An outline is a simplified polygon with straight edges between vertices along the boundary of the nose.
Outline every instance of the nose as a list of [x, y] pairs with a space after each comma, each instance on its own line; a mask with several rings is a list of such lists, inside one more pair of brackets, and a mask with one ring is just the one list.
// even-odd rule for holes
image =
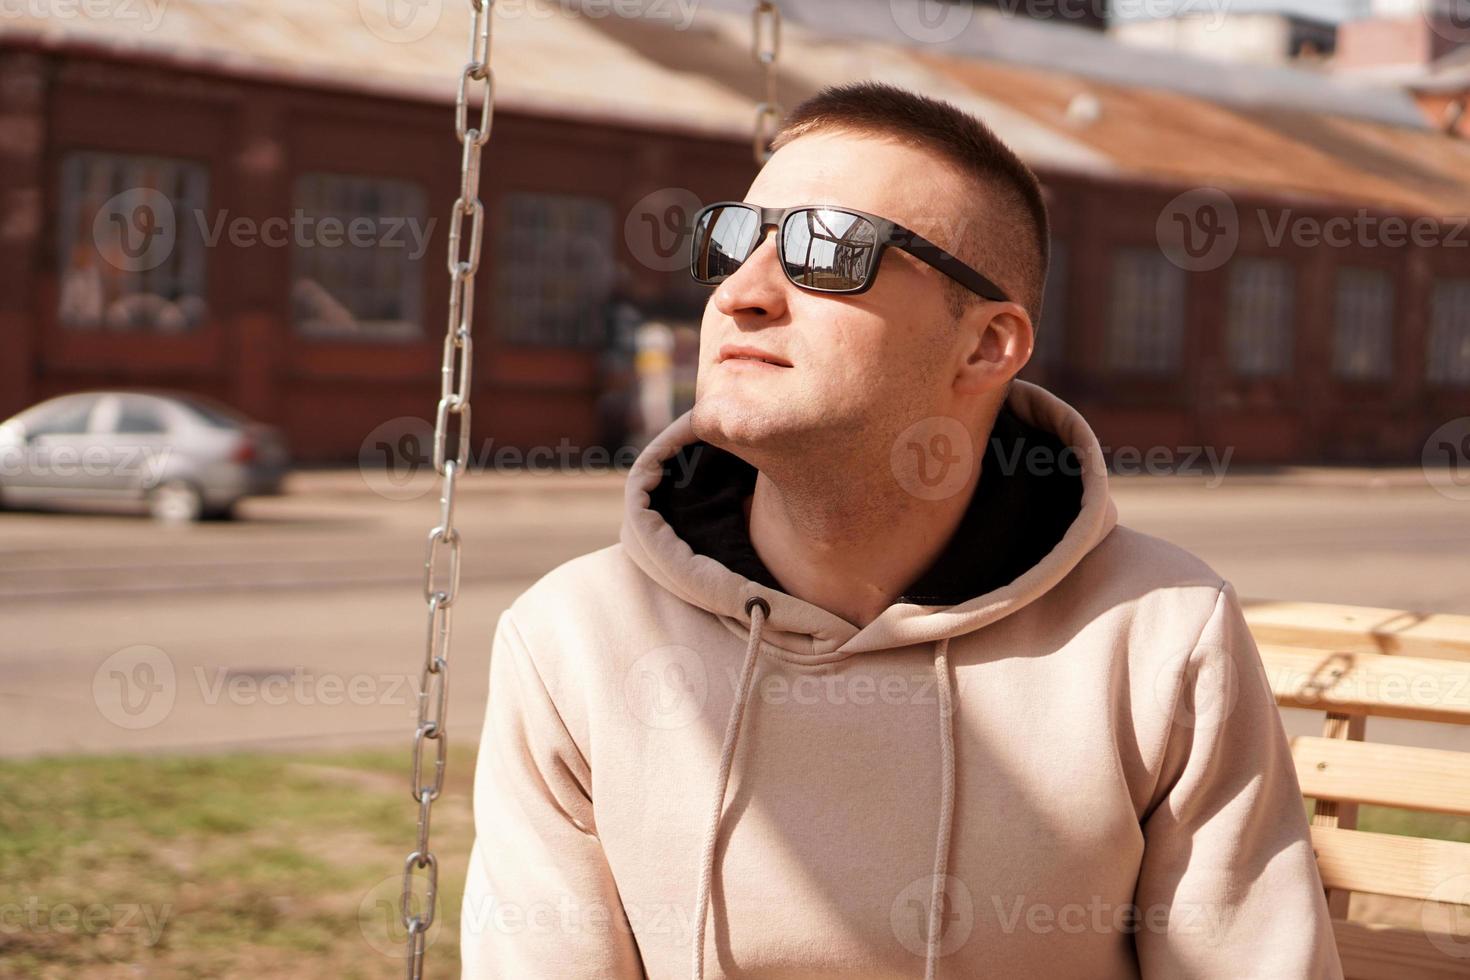
[[778, 319], [786, 313], [786, 298], [790, 284], [781, 267], [776, 243], [775, 228], [763, 231], [764, 239], [739, 268], [716, 288], [713, 298], [716, 308], [739, 324], [760, 322]]

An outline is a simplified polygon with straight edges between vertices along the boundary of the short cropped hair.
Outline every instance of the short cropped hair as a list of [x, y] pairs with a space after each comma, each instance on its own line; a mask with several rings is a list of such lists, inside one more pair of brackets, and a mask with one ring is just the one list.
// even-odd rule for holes
[[[977, 202], [977, 214], [955, 216], [954, 228], [964, 229], [958, 240], [937, 242], [989, 276], [1026, 308], [1034, 323], [1039, 325], [1049, 253], [1048, 215], [1041, 187], [1033, 171], [979, 119], [949, 103], [883, 83], [863, 82], [826, 88], [797, 106], [785, 119], [772, 144], [777, 149], [809, 133], [843, 131], [889, 139], [935, 152], [984, 189], [995, 211], [987, 212]], [[950, 279], [952, 306], [957, 316], [978, 297]]]

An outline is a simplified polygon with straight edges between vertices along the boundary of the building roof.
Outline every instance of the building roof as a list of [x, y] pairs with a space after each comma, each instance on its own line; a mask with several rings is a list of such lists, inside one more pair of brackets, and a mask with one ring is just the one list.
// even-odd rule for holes
[[[1282, 108], [1241, 108], [1160, 90], [1103, 83], [1079, 76], [978, 61], [944, 60], [942, 69], [972, 86], [991, 92], [1016, 110], [1064, 131], [1108, 158], [1122, 172], [1172, 184], [1249, 191], [1303, 201], [1336, 200], [1412, 213], [1452, 216], [1470, 215], [1470, 142], [1423, 128], [1408, 129], [1376, 122]], [[1085, 114], [1072, 107], [1085, 104]]]
[[[758, 85], [757, 68], [750, 54], [750, 11], [714, 10], [695, 0], [660, 0], [642, 5], [650, 14], [637, 19], [611, 12], [626, 5], [602, 0], [581, 0], [588, 13], [572, 13], [573, 0], [516, 0], [497, 3], [492, 35], [497, 107], [743, 138], [752, 129]], [[317, 0], [288, 4], [273, 0], [170, 0], [155, 26], [141, 15], [148, 3], [138, 0], [139, 18], [59, 18], [32, 13], [30, 7], [0, 21], [0, 38], [52, 47], [96, 47], [190, 66], [448, 101], [454, 98], [458, 69], [466, 60], [469, 13], [468, 0], [426, 0], [416, 9], [406, 0], [390, 1], [420, 12], [401, 30], [381, 16], [386, 0]], [[949, 99], [987, 117], [1008, 141], [1040, 166], [1108, 171], [1108, 161], [1082, 145], [945, 78], [897, 46], [859, 40], [838, 42], [789, 21], [782, 31], [781, 96], [788, 104], [833, 82], [871, 78], [903, 84]]]
[[[1247, 15], [1268, 14], [1326, 23], [1336, 23], [1360, 14], [1362, 6], [1355, 0], [1230, 0], [1228, 15]], [[1151, 0], [1147, 3], [1130, 3], [1125, 1], [1114, 4], [1110, 12], [1115, 20], [1140, 20], [1198, 16], [1210, 10], [1196, 0]], [[1215, 9], [1225, 9], [1217, 4]]]
[[[1234, 66], [1120, 46], [1097, 32], [1065, 25], [1028, 22], [977, 9], [959, 44], [898, 43], [891, 11], [884, 25], [868, 0], [823, 0], [782, 0], [786, 17], [779, 68], [781, 98], [788, 106], [828, 84], [863, 79], [885, 80], [954, 102], [982, 117], [1029, 162], [1041, 169], [1243, 189], [1295, 198], [1344, 200], [1419, 213], [1470, 215], [1470, 143], [1432, 131], [1403, 92], [1352, 86], [1305, 72]], [[570, 13], [571, 0], [500, 0], [495, 8], [493, 63], [498, 107], [531, 113], [745, 139], [751, 128], [760, 82], [750, 51], [749, 0], [646, 0], [642, 19], [617, 16], [610, 0], [582, 0], [584, 13]], [[150, 5], [140, 0], [138, 19], [38, 16], [25, 9], [0, 21], [0, 43], [87, 51], [100, 49], [197, 69], [445, 102], [452, 101], [467, 45], [467, 0], [426, 0], [405, 23], [383, 19], [384, 0], [169, 0], [156, 24], [146, 19]], [[1180, 84], [1168, 70], [1210, 82]]]
[[[1172, 91], [1242, 107], [1273, 106], [1362, 118], [1418, 129], [1425, 125], [1412, 97], [1395, 86], [1335, 77], [1301, 66], [1265, 66], [1198, 57], [1182, 52], [1125, 45], [1102, 32], [1063, 22], [1034, 20], [982, 6], [971, 8], [935, 29], [898, 13], [919, 4], [921, 0], [779, 0], [786, 19], [834, 37], [877, 40], [919, 52], [943, 54], [1066, 72], [1100, 81]], [[1243, 10], [1237, 3], [1193, 3], [1181, 3], [1210, 23]], [[749, 10], [751, 0], [701, 0], [701, 6], [728, 10]], [[1128, 5], [1125, 0], [1112, 0], [1114, 14]], [[1058, 0], [1057, 9], [1066, 9], [1069, 3]], [[1070, 0], [1073, 5], [1090, 0]]]
[[1448, 94], [1459, 94], [1470, 90], [1470, 44], [1450, 52], [1424, 67], [1408, 82], [1408, 86], [1415, 91]]

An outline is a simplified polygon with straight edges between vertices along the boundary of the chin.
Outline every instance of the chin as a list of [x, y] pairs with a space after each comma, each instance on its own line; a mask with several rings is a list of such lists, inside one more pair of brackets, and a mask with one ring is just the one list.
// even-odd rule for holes
[[805, 428], [791, 415], [791, 406], [776, 406], [757, 404], [740, 392], [716, 392], [697, 398], [691, 412], [691, 426], [696, 437], [715, 446], [740, 455], [742, 450], [755, 450], [771, 445], [790, 444], [791, 437]]

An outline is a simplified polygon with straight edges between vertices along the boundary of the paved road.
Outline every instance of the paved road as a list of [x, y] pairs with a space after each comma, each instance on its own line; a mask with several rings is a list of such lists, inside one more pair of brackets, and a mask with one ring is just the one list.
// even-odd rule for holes
[[[242, 745], [345, 744], [409, 739], [425, 627], [421, 591], [424, 536], [438, 514], [433, 496], [391, 501], [368, 491], [356, 474], [300, 474], [284, 497], [247, 501], [237, 521], [168, 529], [135, 517], [0, 513], [0, 755], [156, 749], [203, 750]], [[1292, 598], [1470, 613], [1470, 504], [1447, 499], [1406, 473], [1382, 486], [1342, 478], [1232, 479], [1217, 488], [1178, 479], [1137, 477], [1114, 481], [1123, 522], [1197, 551], [1249, 597]], [[450, 732], [461, 739], [477, 737], [483, 714], [490, 638], [497, 615], [533, 578], [567, 558], [614, 542], [621, 510], [621, 484], [615, 477], [472, 477], [456, 516], [466, 539], [462, 597], [456, 605]], [[1374, 738], [1470, 747], [1426, 728], [1375, 722]], [[1292, 712], [1286, 718], [1292, 731], [1313, 731], [1315, 719]]]

